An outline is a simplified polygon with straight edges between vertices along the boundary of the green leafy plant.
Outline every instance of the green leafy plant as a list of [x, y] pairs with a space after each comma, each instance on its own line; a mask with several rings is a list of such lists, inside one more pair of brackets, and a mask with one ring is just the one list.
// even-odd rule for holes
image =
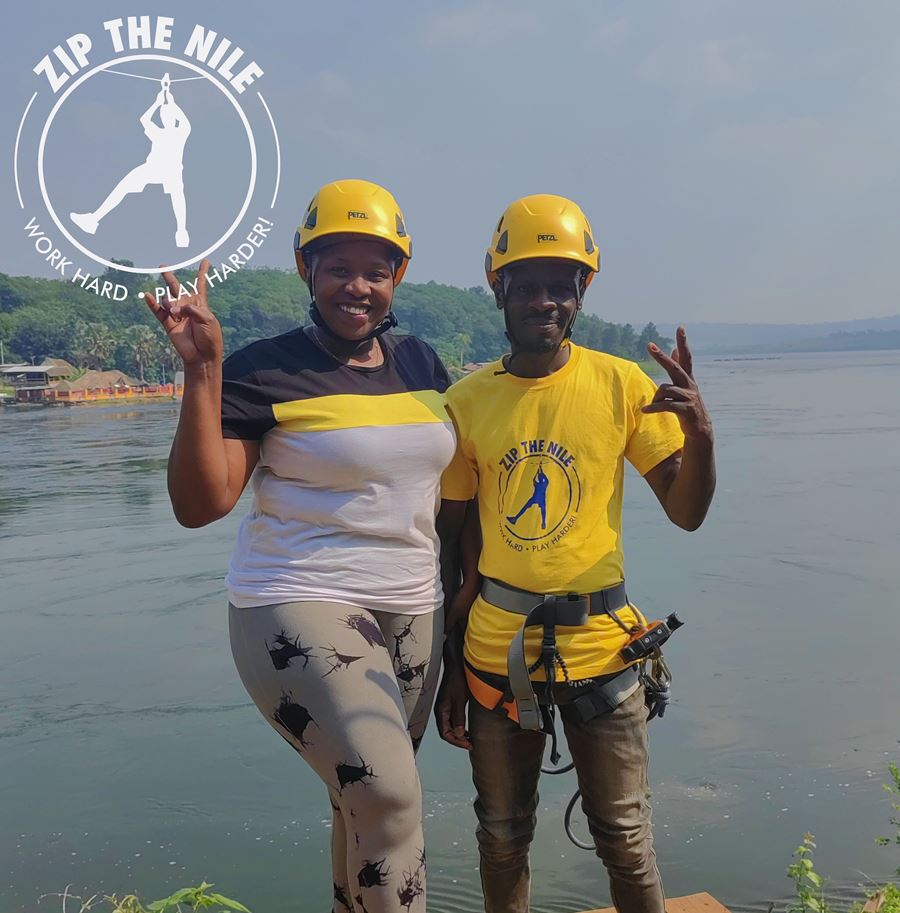
[[[787, 874], [794, 882], [796, 899], [787, 906], [787, 913], [835, 913], [824, 897], [824, 878], [815, 870], [813, 855], [816, 845], [812, 834], [806, 833], [802, 843], [793, 854], [796, 861], [787, 868]], [[851, 913], [900, 913], [900, 885], [892, 882], [867, 893], [867, 902], [857, 902], [850, 907]], [[895, 814], [889, 819], [897, 832], [892, 836], [882, 836], [875, 839], [879, 846], [900, 845], [900, 765], [894, 762], [888, 766], [893, 783], [883, 784], [883, 789], [892, 797], [891, 804]], [[895, 871], [895, 876], [900, 877], [900, 866]]]
[[831, 909], [824, 896], [824, 878], [815, 870], [813, 856], [816, 845], [812, 834], [805, 833], [802, 844], [794, 851], [795, 862], [787, 867], [787, 874], [794, 881], [796, 898], [787, 908], [788, 913], [830, 913]]
[[900, 887], [893, 885], [888, 885], [884, 890], [884, 902], [881, 907], [879, 913], [900, 913]]
[[67, 904], [70, 899], [79, 903], [78, 913], [86, 913], [102, 903], [108, 913], [187, 913], [187, 911], [211, 910], [215, 913], [226, 913], [231, 910], [240, 913], [250, 913], [247, 907], [237, 901], [216, 892], [208, 890], [214, 886], [204, 881], [199, 885], [178, 890], [167, 897], [153, 902], [145, 906], [135, 894], [121, 896], [96, 894], [86, 899], [70, 894], [68, 886], [63, 894], [51, 895], [43, 895], [61, 897], [63, 902], [63, 913], [68, 913]]
[[[883, 789], [892, 796], [891, 805], [895, 812], [900, 813], [900, 768], [897, 763], [891, 763], [889, 768], [893, 782], [893, 784], [883, 784]], [[886, 846], [892, 844], [900, 846], [900, 817], [891, 816], [890, 820], [891, 824], [896, 828], [896, 834], [892, 837], [885, 836], [876, 838], [876, 843], [881, 846]], [[898, 867], [894, 873], [900, 878], [900, 867]]]

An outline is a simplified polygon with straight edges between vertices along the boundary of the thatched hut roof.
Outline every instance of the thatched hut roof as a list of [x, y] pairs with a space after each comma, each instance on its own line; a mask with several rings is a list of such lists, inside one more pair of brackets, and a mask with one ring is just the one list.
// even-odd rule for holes
[[121, 371], [115, 370], [103, 371], [89, 370], [79, 378], [69, 381], [61, 381], [54, 387], [58, 391], [82, 391], [120, 386], [141, 387], [140, 381], [127, 375]]
[[47, 369], [48, 378], [52, 379], [61, 377], [64, 378], [69, 377], [77, 373], [77, 368], [64, 359], [58, 358], [45, 358], [41, 367]]

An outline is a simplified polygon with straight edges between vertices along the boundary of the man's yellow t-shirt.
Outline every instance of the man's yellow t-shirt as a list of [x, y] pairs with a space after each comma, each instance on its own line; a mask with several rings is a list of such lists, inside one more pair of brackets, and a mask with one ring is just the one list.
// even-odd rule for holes
[[[477, 494], [483, 543], [479, 567], [481, 574], [534, 593], [586, 593], [612, 586], [625, 579], [620, 529], [625, 458], [643, 475], [683, 446], [683, 435], [672, 413], [643, 414], [641, 408], [652, 400], [657, 386], [635, 363], [572, 344], [568, 363], [549, 377], [523, 378], [504, 372], [500, 361], [485, 366], [452, 386], [445, 395], [458, 432], [458, 455], [443, 476], [442, 498], [466, 501]], [[597, 615], [582, 627], [557, 627], [558, 646], [573, 681], [616, 671], [625, 666], [617, 654], [628, 638], [608, 615]], [[476, 669], [505, 676], [508, 646], [524, 619], [477, 598], [470, 613], [465, 640], [465, 658]], [[535, 626], [526, 634], [526, 657], [531, 663], [539, 656], [541, 629]], [[628, 625], [636, 619], [628, 607], [618, 613]]]

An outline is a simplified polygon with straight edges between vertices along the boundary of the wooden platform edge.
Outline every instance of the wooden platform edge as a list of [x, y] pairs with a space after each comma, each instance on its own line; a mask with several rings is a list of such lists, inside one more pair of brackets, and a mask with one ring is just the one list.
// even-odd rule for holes
[[[667, 913], [730, 913], [725, 907], [709, 894], [704, 892], [677, 898], [667, 898], [666, 903]], [[584, 913], [616, 913], [613, 907], [598, 910], [584, 911]]]

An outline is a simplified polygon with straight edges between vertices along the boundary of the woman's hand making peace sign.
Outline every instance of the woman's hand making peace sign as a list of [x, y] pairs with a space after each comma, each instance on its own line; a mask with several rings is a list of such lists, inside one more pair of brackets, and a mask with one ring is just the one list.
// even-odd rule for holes
[[676, 333], [676, 347], [671, 356], [666, 355], [653, 343], [648, 345], [649, 353], [667, 372], [672, 382], [660, 385], [651, 403], [641, 409], [645, 413], [671, 412], [676, 415], [686, 438], [712, 438], [712, 423], [693, 376], [692, 355], [687, 342], [686, 332], [683, 326], [679, 326]]
[[171, 300], [158, 301], [152, 293], [145, 293], [145, 301], [166, 332], [173, 346], [186, 366], [206, 364], [221, 364], [224, 350], [222, 329], [217, 319], [210, 309], [207, 300], [207, 273], [210, 264], [205, 258], [201, 263], [197, 275], [196, 292], [187, 294], [173, 272], [163, 272], [162, 277], [166, 284]]

